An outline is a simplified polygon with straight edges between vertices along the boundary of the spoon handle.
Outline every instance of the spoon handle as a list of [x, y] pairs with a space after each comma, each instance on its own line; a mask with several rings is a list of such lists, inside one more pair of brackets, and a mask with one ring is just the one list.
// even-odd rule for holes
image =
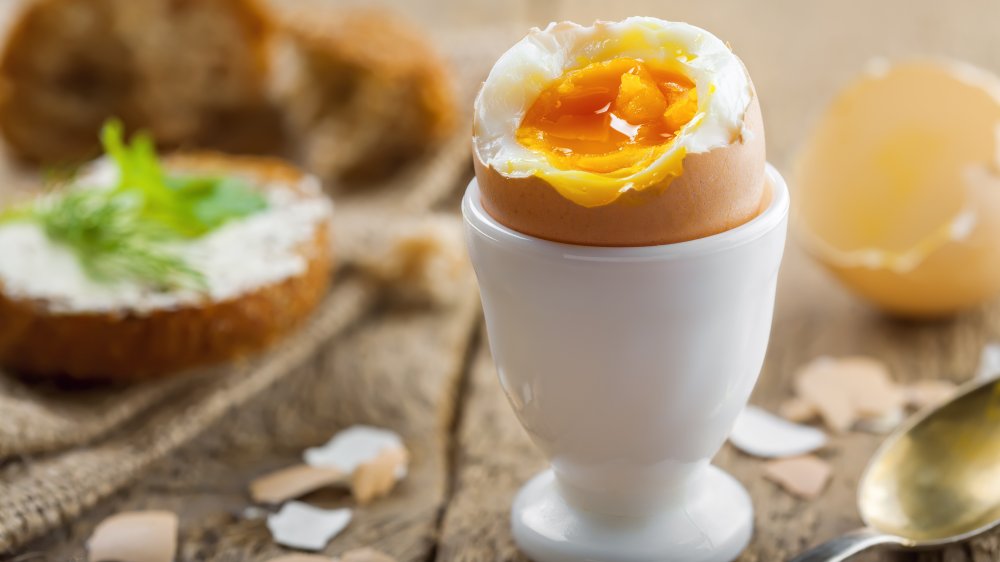
[[855, 530], [821, 544], [808, 551], [793, 558], [788, 562], [841, 562], [861, 552], [879, 545], [890, 544], [902, 544], [901, 538], [879, 532], [867, 527]]

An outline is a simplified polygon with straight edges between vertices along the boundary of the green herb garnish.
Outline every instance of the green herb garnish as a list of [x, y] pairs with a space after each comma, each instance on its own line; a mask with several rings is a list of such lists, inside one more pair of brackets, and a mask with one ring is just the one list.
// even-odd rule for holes
[[14, 207], [0, 212], [0, 223], [18, 220], [37, 221], [49, 238], [72, 249], [89, 277], [102, 282], [132, 280], [163, 290], [181, 286], [203, 286], [204, 278], [171, 249], [177, 242], [202, 236], [231, 220], [259, 212], [267, 207], [266, 199], [243, 180], [231, 177], [168, 175], [162, 170], [152, 141], [148, 135], [138, 134], [126, 145], [120, 121], [109, 121], [101, 130], [101, 140], [105, 151], [117, 166], [119, 178], [115, 186], [90, 187], [79, 185], [46, 196], [26, 206]]
[[35, 203], [32, 218], [41, 224], [49, 238], [72, 249], [86, 272], [92, 279], [108, 282], [124, 279], [136, 280], [160, 289], [183, 285], [201, 286], [204, 280], [200, 273], [191, 268], [179, 257], [163, 245], [175, 235], [155, 222], [144, 220], [133, 203], [121, 197], [112, 197], [97, 189], [74, 189], [43, 203]]

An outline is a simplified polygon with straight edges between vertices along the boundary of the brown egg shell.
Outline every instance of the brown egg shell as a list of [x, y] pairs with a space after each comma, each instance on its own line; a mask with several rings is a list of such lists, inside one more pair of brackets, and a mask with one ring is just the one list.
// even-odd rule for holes
[[[1000, 79], [994, 74], [951, 59], [918, 59], [885, 65], [877, 64], [838, 93], [805, 139], [795, 162], [793, 221], [798, 241], [848, 289], [889, 315], [912, 319], [936, 319], [974, 308], [1000, 295], [1000, 171], [997, 158], [996, 124], [1000, 118]], [[966, 233], [953, 230], [962, 215], [971, 211], [974, 219]], [[949, 229], [948, 239], [925, 245], [941, 227]], [[905, 255], [910, 265], [894, 265], [893, 261]], [[925, 138], [934, 142], [913, 142]]]
[[[995, 298], [1000, 290], [1000, 268], [995, 266], [1000, 260], [1000, 248], [987, 248], [983, 245], [952, 243], [944, 251], [938, 250], [911, 271], [902, 274], [886, 269], [860, 266], [852, 267], [823, 262], [824, 267], [852, 292], [873, 304], [884, 313], [895, 317], [916, 320], [928, 320], [945, 319], [957, 313], [974, 309], [983, 303]], [[995, 226], [984, 226], [981, 230], [1000, 231]], [[991, 259], [982, 259], [984, 254], [991, 255]]]
[[497, 221], [519, 232], [540, 238], [564, 243], [594, 246], [650, 246], [687, 241], [723, 232], [747, 222], [758, 214], [765, 194], [765, 135], [758, 99], [754, 94], [745, 116], [747, 134], [731, 144], [705, 153], [691, 153], [684, 158], [682, 175], [639, 191], [630, 189], [608, 205], [588, 208], [566, 199], [541, 177], [511, 178], [486, 165], [474, 149], [474, 164], [484, 209]]

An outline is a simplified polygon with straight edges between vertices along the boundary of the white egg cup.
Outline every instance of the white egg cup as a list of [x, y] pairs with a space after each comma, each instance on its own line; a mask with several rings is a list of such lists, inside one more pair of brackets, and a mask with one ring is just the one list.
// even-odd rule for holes
[[735, 559], [750, 541], [754, 513], [748, 494], [734, 478], [708, 463], [723, 443], [756, 382], [763, 361], [770, 332], [778, 271], [785, 243], [789, 198], [786, 183], [770, 164], [767, 174], [772, 196], [768, 208], [748, 223], [717, 235], [681, 243], [644, 247], [596, 247], [562, 244], [531, 237], [503, 226], [482, 209], [477, 181], [472, 180], [462, 201], [467, 241], [479, 281], [490, 343], [501, 383], [521, 423], [552, 465], [527, 483], [513, 501], [512, 532], [519, 547], [536, 562], [617, 561], [725, 562]]

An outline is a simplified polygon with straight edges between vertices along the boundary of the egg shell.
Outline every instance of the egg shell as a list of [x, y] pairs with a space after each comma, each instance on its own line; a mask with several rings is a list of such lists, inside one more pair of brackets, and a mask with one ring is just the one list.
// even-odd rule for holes
[[790, 493], [804, 499], [814, 499], [820, 496], [830, 480], [832, 473], [832, 469], [826, 461], [811, 455], [799, 457], [773, 460], [766, 463], [764, 469], [764, 477], [776, 483]]
[[95, 529], [88, 542], [88, 561], [95, 562], [118, 560], [133, 562], [173, 562], [177, 549], [178, 516], [171, 512], [160, 510], [117, 513], [102, 521]]
[[594, 246], [650, 246], [687, 241], [723, 232], [747, 222], [758, 214], [765, 194], [765, 134], [758, 100], [755, 93], [744, 117], [744, 134], [731, 144], [703, 153], [690, 153], [685, 156], [681, 176], [641, 190], [630, 189], [610, 204], [590, 208], [579, 205], [563, 197], [547, 182], [536, 176], [519, 178], [509, 177], [486, 165], [474, 149], [474, 164], [484, 209], [497, 221], [512, 229], [531, 236], [564, 243]]
[[846, 287], [890, 315], [912, 318], [939, 318], [977, 305], [1000, 295], [1000, 138], [996, 124], [1000, 121], [1000, 78], [987, 71], [957, 61], [934, 59], [891, 64], [873, 60], [867, 72], [842, 90], [820, 117], [812, 133], [805, 140], [795, 166], [794, 224], [798, 241]]
[[345, 483], [349, 476], [338, 469], [326, 467], [317, 467], [303, 464], [285, 468], [268, 474], [255, 479], [250, 485], [250, 493], [253, 500], [258, 503], [279, 504], [285, 501], [302, 496], [318, 489], [340, 483]]

